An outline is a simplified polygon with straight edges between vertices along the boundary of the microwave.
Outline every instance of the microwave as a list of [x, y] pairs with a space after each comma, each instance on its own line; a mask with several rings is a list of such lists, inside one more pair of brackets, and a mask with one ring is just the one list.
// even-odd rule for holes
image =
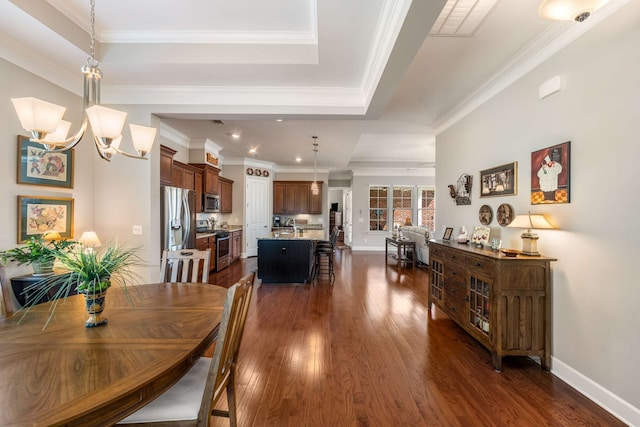
[[203, 196], [203, 212], [208, 213], [215, 213], [220, 211], [220, 196], [218, 195], [205, 193]]

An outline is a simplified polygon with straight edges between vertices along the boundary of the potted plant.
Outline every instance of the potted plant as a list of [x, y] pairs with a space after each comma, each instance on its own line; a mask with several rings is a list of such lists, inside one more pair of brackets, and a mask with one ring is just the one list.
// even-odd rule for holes
[[46, 234], [33, 236], [28, 240], [24, 246], [19, 247], [0, 252], [0, 259], [5, 265], [7, 261], [13, 261], [18, 263], [18, 265], [31, 264], [34, 271], [34, 275], [44, 275], [52, 273], [55, 259], [61, 254], [66, 253], [72, 249], [76, 242], [72, 240], [59, 239], [51, 238], [52, 234]]
[[[97, 251], [92, 248], [85, 248], [79, 247], [71, 251], [59, 250], [56, 255], [59, 262], [68, 273], [47, 278], [33, 285], [36, 292], [34, 300], [38, 301], [44, 295], [52, 295], [55, 300], [72, 294], [74, 290], [84, 295], [89, 318], [85, 323], [85, 327], [94, 327], [106, 324], [108, 319], [102, 317], [107, 289], [115, 282], [124, 287], [140, 281], [141, 276], [132, 269], [145, 263], [139, 256], [140, 248], [129, 248], [108, 244], [101, 251]], [[50, 320], [57, 303], [53, 303]]]

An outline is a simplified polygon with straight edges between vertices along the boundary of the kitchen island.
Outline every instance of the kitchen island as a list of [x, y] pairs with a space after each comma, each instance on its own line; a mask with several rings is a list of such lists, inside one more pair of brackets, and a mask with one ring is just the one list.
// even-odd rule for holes
[[273, 232], [267, 237], [258, 239], [258, 277], [265, 283], [309, 283], [313, 268], [315, 241], [325, 239], [324, 230], [306, 230], [302, 234], [290, 232]]

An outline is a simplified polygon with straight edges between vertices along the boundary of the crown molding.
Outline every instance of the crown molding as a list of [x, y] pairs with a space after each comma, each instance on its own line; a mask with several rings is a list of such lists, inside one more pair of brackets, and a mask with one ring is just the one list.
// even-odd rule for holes
[[159, 125], [159, 130], [160, 136], [165, 138], [170, 141], [175, 143], [188, 149], [190, 148], [190, 138], [181, 132], [161, 121]]
[[402, 177], [411, 176], [430, 177], [435, 176], [435, 168], [354, 168], [352, 171], [354, 177], [359, 176], [400, 176]]

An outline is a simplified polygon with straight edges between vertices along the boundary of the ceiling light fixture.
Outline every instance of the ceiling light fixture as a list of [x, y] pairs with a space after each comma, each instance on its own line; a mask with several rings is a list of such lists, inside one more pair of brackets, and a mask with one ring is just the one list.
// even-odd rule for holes
[[138, 159], [146, 159], [146, 155], [152, 148], [156, 133], [155, 128], [130, 124], [131, 138], [137, 155], [127, 153], [119, 149], [127, 113], [106, 107], [100, 105], [100, 85], [103, 74], [98, 67], [98, 62], [95, 58], [95, 0], [90, 0], [90, 57], [81, 69], [84, 79], [83, 112], [81, 126], [75, 135], [66, 138], [72, 123], [62, 120], [67, 108], [32, 97], [16, 98], [11, 99], [22, 126], [31, 136], [31, 141], [41, 144], [47, 152], [63, 152], [73, 149], [82, 139], [89, 123], [94, 135], [94, 141], [97, 150], [102, 159], [109, 161], [114, 153], [119, 153], [125, 156]]
[[313, 195], [318, 195], [319, 193], [319, 189], [317, 181], [317, 155], [318, 149], [317, 136], [312, 136], [313, 140], [314, 140], [313, 144], [314, 158], [314, 180], [311, 186], [311, 190]]
[[231, 134], [231, 137], [234, 139], [238, 139], [240, 138], [240, 134], [236, 133]]
[[595, 11], [606, 4], [610, 0], [541, 0], [538, 10], [539, 16], [546, 19], [555, 20], [566, 20], [564, 21], [574, 20], [578, 22], [582, 22], [588, 18]]

